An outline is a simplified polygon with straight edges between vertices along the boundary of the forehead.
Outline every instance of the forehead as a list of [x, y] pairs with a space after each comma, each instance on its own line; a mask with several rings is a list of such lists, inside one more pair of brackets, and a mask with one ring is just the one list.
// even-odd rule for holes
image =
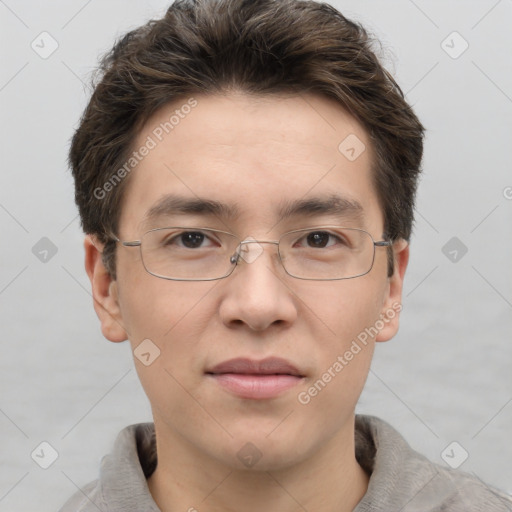
[[[144, 225], [169, 205], [185, 201], [190, 206], [192, 200], [204, 204], [209, 201], [235, 216], [239, 222], [249, 221], [271, 223], [284, 213], [301, 215], [300, 202], [309, 204], [309, 215], [314, 211], [314, 204], [351, 204], [360, 207], [359, 216], [379, 216], [380, 212], [371, 177], [372, 152], [368, 137], [362, 126], [334, 101], [315, 95], [273, 95], [257, 96], [235, 93], [223, 96], [197, 95], [164, 106], [149, 119], [141, 130], [134, 146], [139, 159], [129, 178], [123, 201], [121, 227], [132, 231]], [[173, 198], [166, 202], [165, 195]]]

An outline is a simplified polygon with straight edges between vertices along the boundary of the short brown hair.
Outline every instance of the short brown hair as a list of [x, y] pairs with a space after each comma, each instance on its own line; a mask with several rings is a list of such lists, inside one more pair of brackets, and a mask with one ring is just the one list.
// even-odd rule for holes
[[115, 243], [109, 233], [117, 233], [123, 195], [129, 175], [99, 199], [94, 191], [102, 189], [128, 159], [139, 131], [151, 115], [164, 105], [189, 95], [222, 93], [235, 89], [251, 94], [292, 93], [315, 93], [336, 100], [366, 128], [374, 150], [373, 179], [384, 217], [385, 236], [392, 240], [402, 238], [409, 240], [412, 229], [414, 202], [423, 149], [423, 127], [406, 101], [400, 88], [380, 63], [372, 48], [374, 42], [362, 26], [346, 18], [330, 5], [307, 0], [176, 0], [163, 16], [125, 34], [101, 60], [98, 83], [93, 80], [94, 92], [72, 139], [69, 158], [75, 183], [75, 196], [84, 232], [96, 235], [104, 245], [103, 262], [115, 280]]

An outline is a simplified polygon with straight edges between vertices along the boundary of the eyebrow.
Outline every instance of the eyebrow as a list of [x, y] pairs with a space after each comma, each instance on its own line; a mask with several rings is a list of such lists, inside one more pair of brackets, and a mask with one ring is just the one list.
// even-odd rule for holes
[[230, 205], [213, 200], [200, 198], [188, 198], [172, 194], [167, 194], [158, 200], [145, 214], [140, 226], [148, 225], [162, 216], [194, 214], [208, 216], [206, 215], [228, 218], [237, 216], [238, 212], [238, 208], [235, 204]]
[[295, 216], [334, 215], [348, 217], [360, 221], [364, 221], [364, 210], [361, 204], [355, 200], [335, 194], [325, 197], [316, 197], [288, 202], [283, 203], [278, 212], [281, 219], [285, 219]]
[[[158, 200], [146, 213], [139, 226], [146, 226], [164, 216], [193, 214], [205, 216], [214, 216], [225, 219], [234, 218], [240, 213], [237, 204], [227, 204], [214, 200], [197, 197], [193, 198], [182, 197], [175, 194], [167, 194]], [[364, 220], [364, 209], [358, 201], [334, 194], [327, 197], [316, 197], [283, 202], [278, 208], [277, 213], [281, 221], [296, 216], [334, 215], [346, 217], [360, 221]]]

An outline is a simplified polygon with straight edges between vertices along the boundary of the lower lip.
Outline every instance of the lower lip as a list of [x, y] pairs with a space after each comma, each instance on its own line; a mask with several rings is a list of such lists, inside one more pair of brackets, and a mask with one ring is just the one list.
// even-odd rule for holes
[[302, 379], [301, 377], [283, 374], [275, 375], [233, 374], [227, 373], [225, 374], [213, 374], [211, 375], [222, 387], [240, 397], [248, 399], [267, 399], [276, 397], [281, 393], [297, 385]]

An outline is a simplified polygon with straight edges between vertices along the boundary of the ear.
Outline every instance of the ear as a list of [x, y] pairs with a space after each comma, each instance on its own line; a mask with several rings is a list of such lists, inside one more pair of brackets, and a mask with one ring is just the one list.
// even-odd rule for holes
[[108, 272], [102, 261], [102, 244], [94, 237], [87, 235], [84, 240], [85, 258], [85, 268], [91, 282], [94, 307], [97, 315], [100, 320], [102, 333], [104, 337], [113, 342], [120, 342], [128, 339], [127, 333], [124, 327], [118, 297], [117, 283]]
[[406, 240], [400, 239], [393, 244], [394, 270], [393, 275], [388, 278], [388, 287], [386, 296], [383, 305], [380, 318], [384, 325], [375, 338], [376, 341], [387, 341], [394, 337], [398, 331], [399, 327], [399, 318], [402, 307], [402, 299], [403, 281], [409, 258], [409, 245]]

